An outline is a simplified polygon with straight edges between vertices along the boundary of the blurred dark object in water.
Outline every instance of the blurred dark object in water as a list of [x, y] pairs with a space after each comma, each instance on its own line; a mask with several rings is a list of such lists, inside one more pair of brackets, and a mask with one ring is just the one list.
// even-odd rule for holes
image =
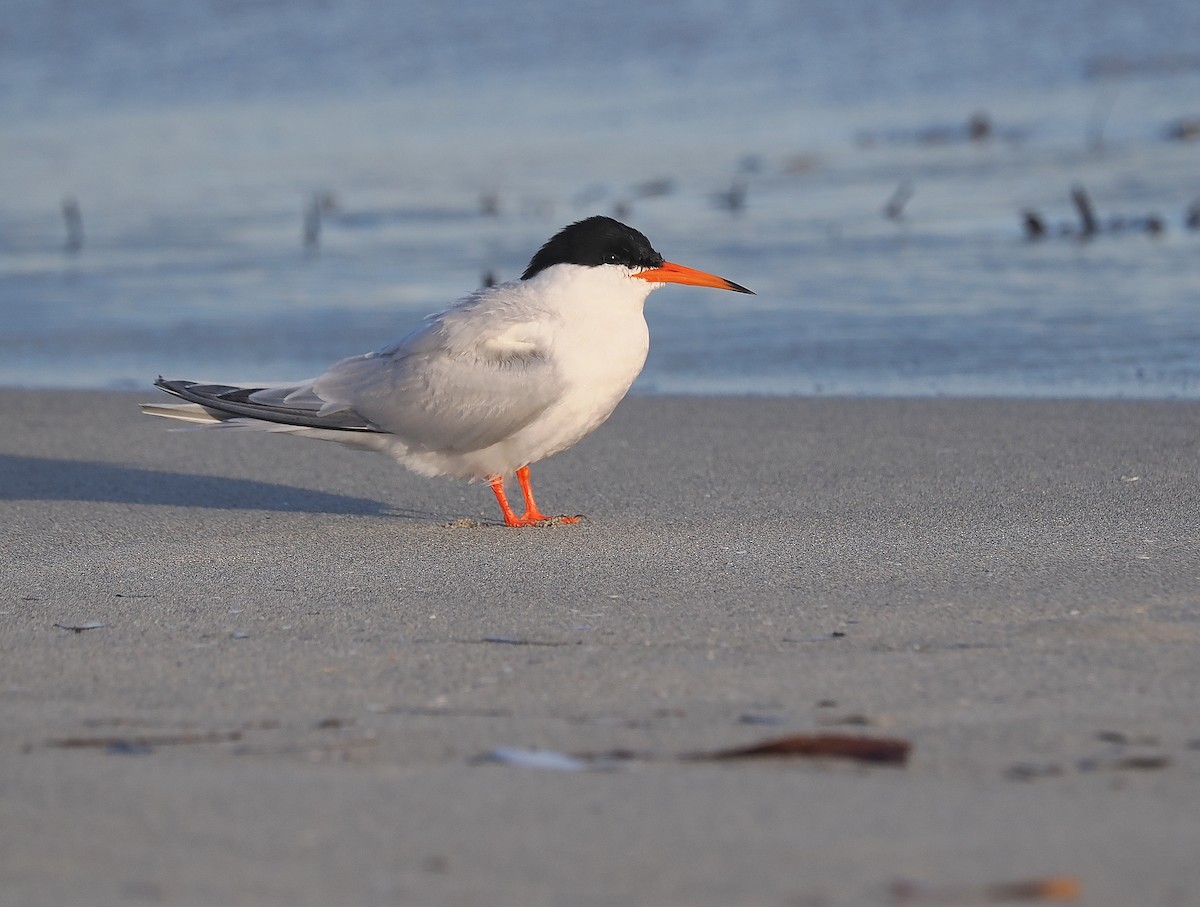
[[319, 249], [322, 213], [318, 199], [315, 195], [306, 207], [303, 214], [302, 238], [304, 250], [309, 254], [315, 254]]
[[338, 206], [334, 194], [329, 191], [320, 191], [314, 193], [304, 211], [302, 233], [305, 252], [309, 254], [314, 254], [319, 251], [320, 237], [324, 215], [336, 211]]
[[746, 154], [738, 162], [738, 171], [743, 173], [752, 174], [757, 174], [762, 172], [764, 168], [763, 158], [757, 154]]
[[967, 128], [968, 137], [971, 141], [978, 142], [986, 141], [990, 139], [992, 135], [992, 128], [990, 120], [987, 114], [983, 112], [976, 112], [971, 115], [968, 121]]
[[821, 167], [821, 159], [818, 155], [810, 153], [800, 153], [792, 156], [785, 161], [782, 166], [783, 172], [790, 174], [797, 174], [806, 173]]
[[732, 213], [740, 213], [745, 207], [748, 188], [747, 183], [742, 180], [735, 180], [729, 189], [715, 194], [714, 201], [717, 207]]
[[911, 182], [906, 180], [901, 183], [896, 189], [885, 205], [883, 211], [884, 216], [888, 219], [895, 221], [902, 219], [904, 207], [914, 194], [915, 190]]
[[1027, 239], [1034, 240], [1043, 238], [1046, 234], [1046, 229], [1045, 224], [1040, 215], [1036, 212], [1029, 210], [1022, 211], [1022, 215], [1024, 231]]
[[1096, 58], [1085, 65], [1085, 77], [1090, 78], [1110, 78], [1128, 76], [1166, 75], [1185, 73], [1200, 70], [1200, 54], [1180, 53], [1171, 53], [1136, 59], [1112, 56]]
[[1169, 124], [1165, 130], [1165, 137], [1170, 140], [1191, 142], [1200, 139], [1200, 118], [1181, 118]]
[[[1138, 217], [1130, 217], [1120, 214], [1112, 216], [1102, 224], [1097, 217], [1089, 194], [1081, 184], [1075, 184], [1071, 190], [1071, 198], [1078, 215], [1079, 223], [1062, 223], [1053, 231], [1056, 235], [1087, 240], [1100, 234], [1117, 235], [1124, 233], [1141, 233], [1154, 237], [1160, 237], [1166, 230], [1166, 221], [1160, 214], [1152, 213]], [[1032, 241], [1044, 239], [1052, 232], [1041, 214], [1031, 209], [1025, 209], [1021, 213], [1023, 231], [1026, 239]], [[1189, 229], [1200, 229], [1200, 198], [1187, 211], [1186, 220]]]
[[674, 182], [669, 178], [656, 178], [639, 183], [633, 187], [633, 193], [636, 198], [649, 198], [665, 196], [671, 194], [674, 190]]
[[1019, 128], [997, 129], [986, 112], [976, 111], [970, 115], [964, 124], [938, 124], [911, 130], [903, 129], [860, 132], [856, 137], [857, 144], [864, 148], [882, 144], [891, 145], [914, 145], [930, 147], [967, 143], [986, 143], [996, 139], [1013, 143], [1026, 139], [1026, 131]]
[[83, 223], [80, 205], [75, 197], [71, 196], [64, 199], [62, 203], [62, 212], [66, 229], [66, 238], [63, 250], [71, 254], [77, 254], [82, 250], [84, 239]]
[[1079, 216], [1081, 235], [1085, 237], [1093, 236], [1097, 232], [1098, 227], [1090, 197], [1083, 185], [1077, 184], [1071, 188], [1071, 196]]
[[1188, 229], [1193, 230], [1200, 229], [1200, 199], [1196, 199], [1189, 207], [1185, 215], [1185, 223]]

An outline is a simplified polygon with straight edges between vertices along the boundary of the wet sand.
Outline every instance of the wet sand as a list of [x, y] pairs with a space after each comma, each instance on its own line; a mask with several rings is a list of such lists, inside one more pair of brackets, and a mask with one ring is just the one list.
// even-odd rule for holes
[[[852, 905], [896, 903], [898, 879], [941, 891], [1046, 876], [1077, 878], [1087, 905], [1186, 904], [1200, 885], [1200, 487], [1200, 405], [1164, 402], [631, 398], [595, 436], [532, 471], [542, 509], [588, 515], [586, 525], [507, 531], [486, 488], [412, 476], [383, 458], [311, 442], [231, 433], [179, 432], [136, 411], [145, 394], [0, 391], [1, 703], [0, 904], [148, 904]], [[680, 761], [675, 756], [801, 731], [904, 738], [914, 747], [907, 767], [872, 767], [829, 760]], [[478, 761], [496, 746], [639, 755], [602, 771], [561, 772]]]

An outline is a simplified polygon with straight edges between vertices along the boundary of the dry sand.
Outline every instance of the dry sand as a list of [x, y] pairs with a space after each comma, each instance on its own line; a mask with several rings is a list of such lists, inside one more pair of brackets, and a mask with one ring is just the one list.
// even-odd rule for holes
[[[136, 411], [141, 395], [0, 391], [0, 705], [0, 903], [7, 905], [201, 904], [310, 905], [864, 905], [896, 903], [897, 879], [955, 893], [951, 904], [985, 900], [975, 886], [1050, 875], [1078, 878], [1086, 905], [1193, 905], [1200, 885], [1200, 405], [1177, 403], [646, 398], [629, 400], [599, 433], [533, 471], [543, 509], [587, 513], [587, 525], [507, 531], [486, 488], [411, 476], [385, 459], [312, 442], [232, 433], [176, 432]], [[800, 731], [900, 736], [914, 745], [907, 767], [867, 767], [833, 761], [678, 762], [673, 756]], [[607, 771], [563, 772], [476, 761], [495, 746], [642, 754]], [[77, 633], [54, 625], [107, 624]]]

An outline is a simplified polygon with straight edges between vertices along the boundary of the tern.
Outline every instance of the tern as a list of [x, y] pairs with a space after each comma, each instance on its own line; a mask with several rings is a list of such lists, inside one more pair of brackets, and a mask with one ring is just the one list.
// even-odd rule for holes
[[[609, 217], [594, 216], [565, 227], [538, 250], [520, 279], [476, 290], [442, 312], [429, 316], [416, 330], [379, 350], [342, 360], [314, 379], [294, 383], [238, 385], [157, 379], [156, 386], [186, 403], [142, 404], [144, 413], [215, 427], [276, 432], [329, 441], [384, 453], [418, 474], [489, 482], [508, 527], [522, 527], [579, 521], [577, 516], [548, 517], [537, 508], [530, 484], [530, 466], [575, 444], [609, 418], [643, 368], [650, 342], [643, 306], [651, 291], [670, 283], [752, 293], [746, 288], [718, 276], [664, 260], [641, 232]], [[507, 500], [503, 480], [514, 473], [524, 498], [525, 512], [518, 517]]]

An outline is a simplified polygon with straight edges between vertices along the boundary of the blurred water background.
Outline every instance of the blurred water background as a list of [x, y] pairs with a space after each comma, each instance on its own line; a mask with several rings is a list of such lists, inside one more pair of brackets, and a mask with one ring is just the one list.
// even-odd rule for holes
[[[0, 385], [141, 388], [157, 375], [209, 379], [295, 379], [315, 374], [336, 359], [378, 347], [485, 280], [516, 278], [535, 249], [563, 224], [599, 212], [640, 227], [667, 258], [716, 272], [757, 290], [756, 297], [668, 287], [647, 302], [653, 347], [638, 392], [1180, 397], [1200, 396], [1200, 3], [1190, 0], [995, 0], [664, 1], [391, 3], [380, 0], [0, 0]], [[1071, 198], [1083, 186], [1094, 208], [1094, 232]], [[1033, 212], [1046, 234], [1030, 239], [1023, 212]]]

